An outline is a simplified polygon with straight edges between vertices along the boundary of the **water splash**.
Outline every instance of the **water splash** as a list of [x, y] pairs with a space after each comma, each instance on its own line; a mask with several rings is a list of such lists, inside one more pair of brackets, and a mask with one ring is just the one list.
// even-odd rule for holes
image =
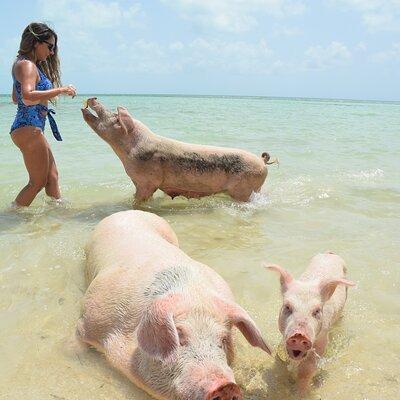
[[351, 173], [347, 173], [346, 176], [349, 178], [355, 178], [361, 180], [369, 180], [377, 178], [380, 178], [384, 176], [384, 172], [383, 170], [378, 168], [378, 169], [367, 170], [363, 170], [356, 172]]

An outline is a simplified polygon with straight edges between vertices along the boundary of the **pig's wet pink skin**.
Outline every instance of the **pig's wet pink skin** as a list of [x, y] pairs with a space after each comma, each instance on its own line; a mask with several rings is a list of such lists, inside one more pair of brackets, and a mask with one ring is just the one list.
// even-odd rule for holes
[[229, 384], [224, 384], [219, 387], [206, 396], [205, 400], [242, 400], [242, 396], [240, 388], [236, 384], [232, 383], [227, 383]]
[[294, 279], [290, 273], [278, 265], [268, 265], [267, 268], [278, 272], [280, 276], [281, 288], [283, 303], [279, 317], [279, 327], [284, 339], [287, 353], [291, 359], [297, 361], [297, 385], [299, 392], [304, 394], [309, 388], [317, 368], [317, 356], [323, 356], [328, 340], [328, 334], [331, 327], [341, 315], [347, 296], [347, 287], [355, 284], [345, 279], [346, 269], [344, 261], [338, 256], [329, 252], [313, 257], [307, 269], [298, 279]]
[[300, 360], [306, 357], [309, 350], [311, 349], [312, 345], [311, 341], [303, 335], [299, 334], [295, 334], [290, 337], [286, 340], [286, 348], [289, 355], [292, 359], [296, 360]]
[[233, 327], [237, 328], [251, 345], [270, 353], [270, 348], [264, 340], [259, 329], [246, 311], [237, 304], [227, 283], [211, 268], [192, 259], [180, 249], [176, 236], [166, 221], [154, 214], [141, 211], [126, 211], [111, 215], [99, 223], [86, 246], [87, 263], [86, 276], [89, 284], [83, 304], [83, 314], [77, 325], [77, 337], [83, 342], [91, 345], [105, 354], [108, 361], [138, 386], [156, 398], [166, 400], [242, 400], [240, 389], [236, 384], [230, 364], [234, 357]]
[[[87, 99], [88, 109], [82, 109], [83, 117], [90, 127], [104, 140], [110, 145], [121, 160], [129, 177], [136, 186], [135, 203], [139, 203], [150, 198], [158, 188], [172, 197], [181, 196], [189, 198], [197, 198], [225, 192], [237, 201], [248, 201], [253, 192], [259, 192], [268, 174], [267, 165], [271, 164], [269, 154], [265, 152], [258, 156], [243, 150], [185, 143], [155, 135], [152, 131], [139, 121], [134, 119], [124, 107], [117, 107], [117, 113], [110, 112], [99, 102], [95, 98]], [[94, 111], [98, 115], [93, 115], [89, 108]]]

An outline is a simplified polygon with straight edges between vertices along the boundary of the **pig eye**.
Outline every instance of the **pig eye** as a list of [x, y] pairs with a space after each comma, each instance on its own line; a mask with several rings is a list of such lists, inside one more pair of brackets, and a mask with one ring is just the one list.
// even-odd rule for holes
[[217, 346], [222, 349], [226, 349], [228, 341], [229, 340], [225, 337], [224, 336], [221, 340], [219, 345]]
[[178, 335], [179, 339], [179, 342], [181, 346], [186, 346], [188, 343], [188, 338], [186, 334], [185, 333], [182, 328], [177, 328]]
[[293, 310], [291, 306], [287, 304], [285, 305], [284, 306], [283, 310], [285, 314], [292, 314]]
[[321, 316], [322, 311], [321, 308], [318, 308], [314, 310], [312, 315], [314, 316], [312, 317], [319, 319]]

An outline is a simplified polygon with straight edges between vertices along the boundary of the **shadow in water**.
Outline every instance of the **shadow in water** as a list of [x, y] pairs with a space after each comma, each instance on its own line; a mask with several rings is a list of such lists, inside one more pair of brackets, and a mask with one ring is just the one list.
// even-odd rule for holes
[[293, 381], [290, 379], [290, 375], [288, 372], [286, 364], [276, 356], [272, 368], [264, 370], [261, 377], [261, 381], [258, 386], [261, 386], [258, 388], [245, 390], [244, 395], [245, 400], [292, 400], [296, 399], [295, 394]]
[[262, 373], [260, 387], [255, 389], [244, 390], [244, 400], [321, 400], [321, 396], [314, 390], [322, 385], [323, 381], [326, 377], [326, 372], [322, 371], [319, 371], [314, 379], [314, 383], [308, 394], [302, 397], [300, 397], [296, 390], [296, 384], [294, 375], [289, 372], [287, 364], [276, 355], [272, 368], [266, 370]]
[[232, 200], [228, 195], [218, 194], [219, 195], [210, 196], [199, 199], [188, 199], [181, 197], [173, 199], [165, 195], [157, 195], [145, 203], [138, 205], [133, 205], [133, 196], [125, 200], [116, 201], [114, 200], [99, 203], [89, 204], [83, 204], [76, 207], [73, 203], [57, 204], [47, 200], [40, 205], [16, 210], [11, 208], [0, 210], [0, 234], [13, 233], [29, 234], [39, 229], [40, 231], [47, 230], [46, 226], [51, 222], [52, 226], [60, 225], [69, 220], [78, 220], [89, 223], [89, 225], [99, 222], [102, 219], [116, 212], [135, 209], [154, 213], [162, 217], [167, 217], [170, 215], [193, 215], [210, 214], [218, 210], [226, 210], [231, 213], [245, 214], [249, 212], [252, 213], [259, 211], [260, 205], [256, 202], [242, 203], [238, 203]]

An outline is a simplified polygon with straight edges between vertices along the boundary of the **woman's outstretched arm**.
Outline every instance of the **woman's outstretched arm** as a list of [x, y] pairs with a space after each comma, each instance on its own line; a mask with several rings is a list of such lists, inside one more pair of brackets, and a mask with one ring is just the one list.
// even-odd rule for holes
[[21, 84], [21, 88], [22, 100], [25, 105], [34, 105], [40, 103], [40, 102], [49, 100], [61, 94], [73, 96], [77, 93], [75, 89], [72, 85], [41, 91], [35, 89], [38, 76], [37, 69], [33, 62], [26, 60], [22, 60], [15, 65], [14, 70], [14, 74], [16, 78]]

